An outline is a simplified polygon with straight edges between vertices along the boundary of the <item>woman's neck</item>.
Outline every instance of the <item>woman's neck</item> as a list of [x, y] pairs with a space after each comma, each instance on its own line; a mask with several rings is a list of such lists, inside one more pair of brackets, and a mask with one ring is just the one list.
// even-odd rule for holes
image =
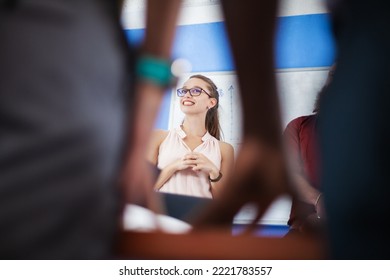
[[207, 130], [205, 126], [205, 119], [203, 118], [196, 117], [186, 116], [181, 127], [188, 136], [193, 136], [202, 137], [206, 134]]

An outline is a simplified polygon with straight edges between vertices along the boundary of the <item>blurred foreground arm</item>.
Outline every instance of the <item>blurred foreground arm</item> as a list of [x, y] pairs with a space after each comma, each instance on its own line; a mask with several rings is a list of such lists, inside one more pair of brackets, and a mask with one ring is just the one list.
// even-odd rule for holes
[[[123, 181], [125, 189], [126, 201], [142, 204], [146, 203], [147, 198], [153, 187], [153, 178], [150, 167], [147, 164], [145, 157], [146, 150], [153, 127], [161, 102], [165, 88], [160, 85], [144, 79], [138, 79], [136, 86], [136, 95], [133, 109], [132, 126], [130, 133], [130, 139], [129, 147], [125, 161], [125, 165], [123, 177]], [[165, 1], [155, 0], [148, 1], [145, 39], [140, 54], [164, 61], [170, 59], [172, 46], [176, 27], [176, 23], [181, 1], [179, 0], [167, 0]]]
[[242, 148], [237, 157], [235, 174], [219, 197], [219, 203], [213, 205], [200, 220], [199, 224], [230, 223], [237, 212], [245, 203], [253, 202], [261, 206], [259, 217], [274, 200], [279, 195], [286, 192], [288, 183], [287, 168], [285, 162], [281, 138], [281, 125], [278, 99], [276, 89], [274, 70], [274, 38], [278, 1], [265, 1], [247, 0], [244, 5], [240, 1], [228, 0], [223, 0], [222, 3], [226, 24], [238, 77], [243, 109], [243, 117], [244, 123]]

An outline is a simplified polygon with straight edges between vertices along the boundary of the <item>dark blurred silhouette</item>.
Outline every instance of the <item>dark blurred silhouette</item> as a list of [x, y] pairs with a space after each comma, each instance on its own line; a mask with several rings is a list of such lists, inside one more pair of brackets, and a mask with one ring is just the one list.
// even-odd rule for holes
[[390, 35], [389, 31], [390, 23], [388, 2], [384, 0], [376, 0], [369, 2], [361, 0], [351, 1], [342, 1], [328, 0], [338, 51], [337, 66], [332, 83], [321, 104], [321, 116], [319, 120], [319, 127], [322, 158], [323, 176], [322, 188], [328, 221], [331, 259], [390, 259], [390, 230], [386, 225], [390, 209], [388, 199], [390, 195], [389, 180], [390, 137], [389, 116], [390, 97], [389, 93], [390, 83], [388, 66], [390, 62]]
[[[113, 256], [115, 238], [120, 228], [123, 196], [118, 184], [123, 162], [129, 167], [123, 182], [129, 195], [137, 182], [151, 180], [149, 169], [140, 164], [143, 155], [137, 155], [149, 136], [164, 88], [144, 79], [139, 81], [134, 95], [134, 83], [135, 52], [127, 43], [120, 21], [120, 1], [91, 1], [44, 0], [28, 1], [7, 0], [0, 3], [0, 147], [0, 258], [5, 259], [83, 259], [109, 258]], [[148, 7], [147, 30], [144, 44], [140, 52], [164, 60], [169, 59], [180, 0], [166, 1], [151, 1]], [[130, 159], [122, 159], [126, 148]], [[138, 161], [137, 167], [132, 165], [132, 157]]]
[[243, 140], [242, 147], [237, 157], [235, 174], [224, 191], [216, 202], [199, 221], [199, 227], [214, 224], [226, 225], [232, 222], [234, 216], [244, 204], [252, 202], [259, 206], [258, 215], [254, 221], [253, 226], [277, 197], [290, 192], [288, 175], [282, 143], [280, 113], [274, 73], [274, 37], [276, 22], [277, 1], [248, 1], [243, 5], [231, 0], [222, 1], [222, 5], [237, 72], [243, 108]]

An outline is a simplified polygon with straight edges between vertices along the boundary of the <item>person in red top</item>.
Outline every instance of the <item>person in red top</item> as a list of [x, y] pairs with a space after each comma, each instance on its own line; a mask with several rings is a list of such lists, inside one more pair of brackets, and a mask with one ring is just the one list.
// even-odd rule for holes
[[289, 122], [283, 134], [284, 139], [287, 147], [289, 160], [291, 165], [292, 177], [295, 187], [296, 199], [293, 199], [292, 206], [288, 223], [290, 230], [287, 234], [292, 234], [298, 232], [304, 233], [314, 229], [313, 225], [320, 225], [320, 219], [325, 217], [322, 196], [320, 189], [320, 173], [319, 162], [320, 158], [318, 146], [317, 131], [317, 124], [319, 108], [319, 101], [326, 90], [331, 80], [335, 66], [332, 66], [328, 74], [327, 81], [317, 96], [312, 115], [301, 116], [296, 118]]
[[317, 118], [317, 114], [314, 115], [302, 116], [291, 121], [287, 126], [284, 133], [288, 146], [289, 156], [292, 165], [293, 173], [293, 179], [297, 188], [298, 199], [293, 200], [290, 216], [288, 223], [291, 229], [300, 230], [307, 218], [311, 215], [319, 212], [318, 208], [321, 194], [319, 190], [318, 161], [317, 135], [316, 130]]

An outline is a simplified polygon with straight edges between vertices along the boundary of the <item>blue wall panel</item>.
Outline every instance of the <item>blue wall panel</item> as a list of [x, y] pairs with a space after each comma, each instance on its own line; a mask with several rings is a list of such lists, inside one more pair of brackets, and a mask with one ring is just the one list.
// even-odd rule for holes
[[168, 130], [170, 106], [171, 102], [171, 92], [169, 89], [164, 96], [156, 121], [155, 126], [156, 129], [159, 129]]
[[226, 32], [224, 23], [220, 22], [212, 23], [191, 25], [181, 26], [178, 28], [176, 40], [174, 47], [173, 56], [187, 59], [192, 63], [192, 72], [232, 71], [235, 69]]
[[334, 62], [335, 52], [334, 41], [331, 33], [330, 20], [328, 14], [309, 15], [284, 17], [279, 18], [276, 36], [275, 54], [276, 64], [276, 68], [291, 68], [314, 67], [324, 67], [329, 66]]
[[127, 29], [126, 31], [125, 29], [125, 34], [130, 43], [135, 45], [139, 45], [142, 40], [143, 39], [145, 30], [143, 29]]
[[[312, 14], [314, 15], [291, 16], [278, 18], [278, 22], [277, 33], [275, 39], [275, 58], [276, 68], [282, 69], [291, 68], [320, 67], [326, 67], [332, 65], [335, 57], [335, 48], [333, 39], [330, 28], [330, 20], [328, 14]], [[184, 58], [190, 61], [192, 65], [192, 72], [206, 72], [233, 71], [235, 70], [224, 22], [209, 23], [178, 26], [172, 54], [174, 58]], [[157, 128], [168, 129], [170, 96], [168, 93], [164, 98], [164, 102], [156, 124]], [[144, 29], [132, 29], [130, 30], [125, 30], [127, 37], [131, 43], [139, 44], [144, 36]]]
[[[333, 63], [335, 55], [334, 41], [330, 29], [330, 20], [328, 14], [315, 14], [310, 15], [282, 17], [278, 18], [278, 26], [275, 41], [275, 56], [276, 68], [328, 67]], [[234, 65], [224, 23], [222, 22], [210, 23], [179, 26], [177, 32], [173, 52], [173, 57], [180, 57], [188, 59], [192, 64], [193, 67], [192, 72], [234, 71]], [[126, 30], [127, 36], [131, 42], [139, 42], [143, 37], [143, 30], [139, 29]]]
[[[234, 67], [231, 54], [224, 23], [220, 22], [210, 23], [190, 25], [178, 26], [172, 54], [174, 58], [184, 58], [191, 62], [193, 72], [233, 71]], [[144, 35], [144, 29], [133, 29], [125, 31], [130, 42], [137, 44], [139, 44]]]

